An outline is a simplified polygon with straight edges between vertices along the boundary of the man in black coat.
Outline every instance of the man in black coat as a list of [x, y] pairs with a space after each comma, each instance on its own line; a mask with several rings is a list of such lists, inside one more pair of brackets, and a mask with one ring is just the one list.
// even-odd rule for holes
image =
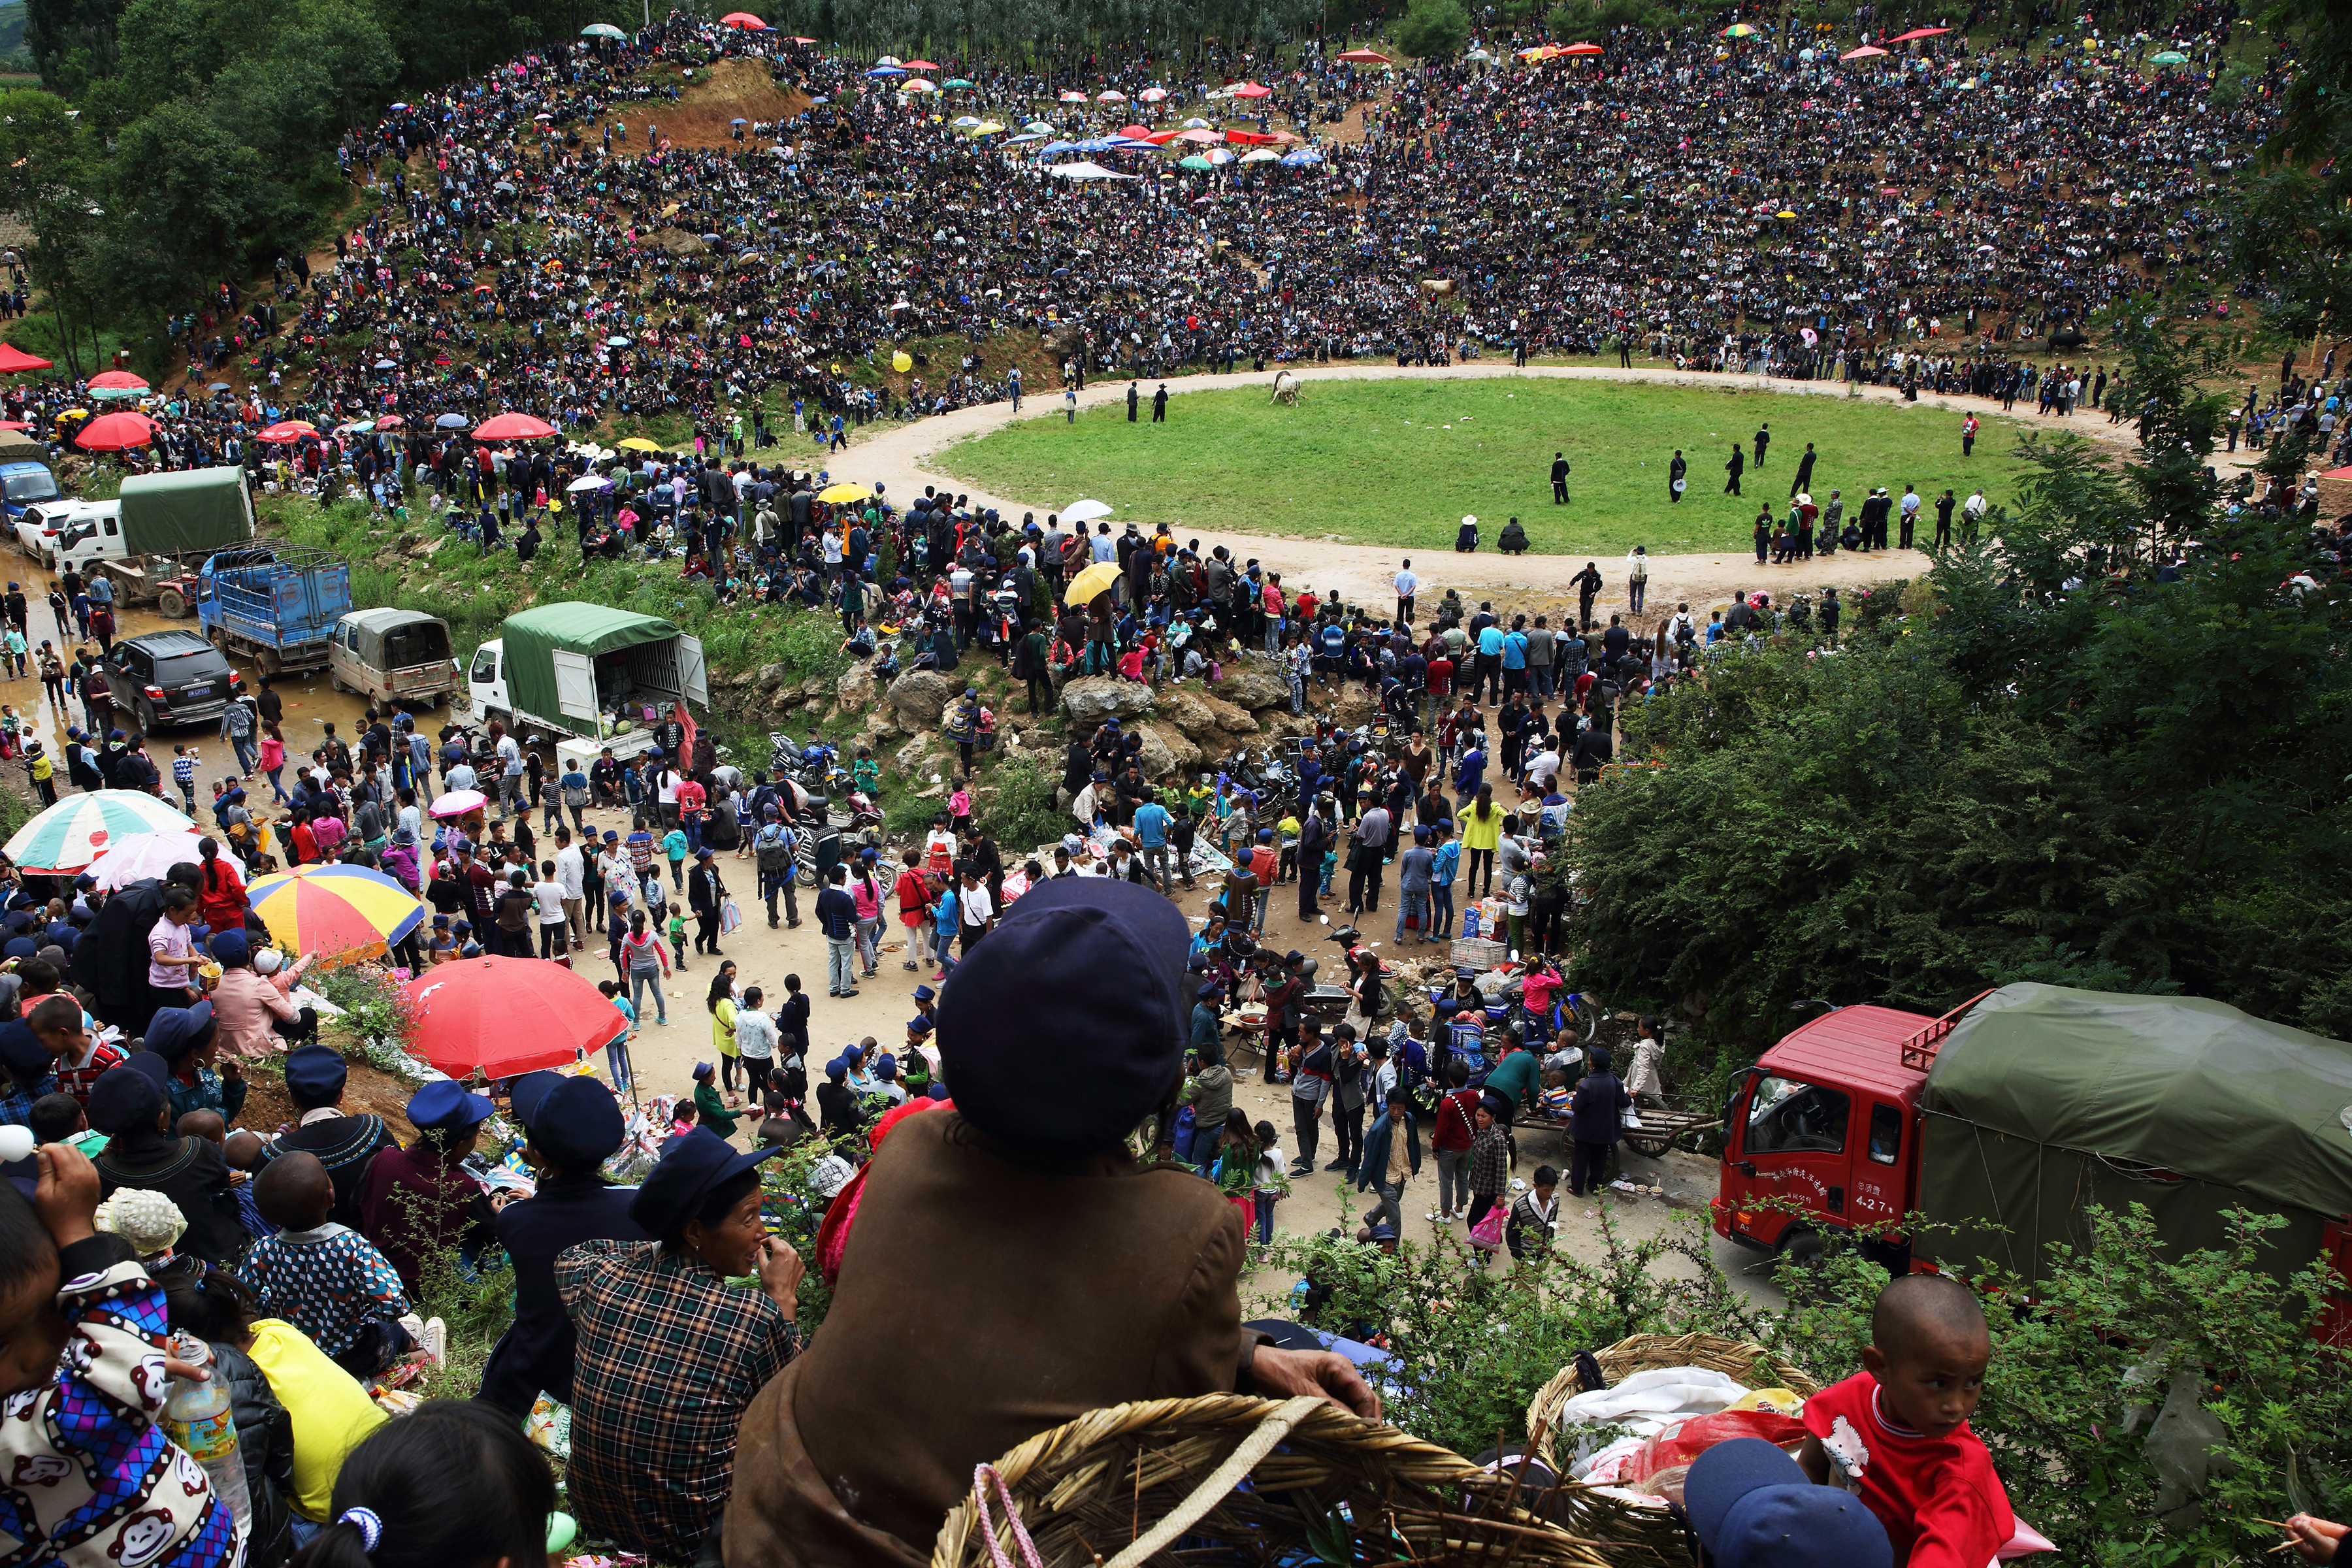
[[1168, 401], [1168, 393], [1165, 384], [1160, 383], [1152, 397], [1152, 422], [1157, 423], [1165, 422], [1165, 412]]
[[625, 1141], [625, 1119], [610, 1089], [594, 1079], [537, 1071], [517, 1081], [510, 1100], [526, 1131], [525, 1158], [541, 1175], [534, 1196], [509, 1204], [496, 1215], [496, 1231], [514, 1267], [515, 1317], [491, 1352], [479, 1385], [479, 1396], [519, 1416], [527, 1415], [541, 1391], [565, 1405], [571, 1402], [577, 1335], [555, 1284], [554, 1261], [559, 1253], [580, 1243], [600, 1240], [652, 1240], [627, 1215], [633, 1191], [608, 1186], [598, 1171]]
[[334, 1188], [334, 1202], [328, 1219], [355, 1229], [360, 1226], [359, 1198], [370, 1163], [381, 1150], [397, 1145], [383, 1119], [370, 1113], [344, 1114], [341, 1105], [348, 1071], [339, 1050], [314, 1044], [293, 1048], [284, 1058], [285, 1081], [289, 1099], [298, 1113], [298, 1124], [262, 1146], [265, 1163], [289, 1152], [308, 1152], [320, 1161]]
[[1742, 448], [1736, 442], [1724, 468], [1728, 476], [1724, 493], [1737, 496], [1741, 494], [1741, 478], [1746, 466], [1746, 458]]
[[1137, 422], [1139, 398], [1139, 389], [1136, 384], [1131, 382], [1126, 395], [1127, 416], [1128, 422]]
[[1770, 439], [1768, 424], [1761, 424], [1755, 437], [1753, 466], [1760, 470], [1764, 464]]
[[1674, 453], [1669, 468], [1669, 498], [1671, 503], [1679, 504], [1688, 464], [1678, 447]]
[[1556, 451], [1555, 458], [1550, 468], [1550, 479], [1554, 493], [1554, 504], [1566, 504], [1569, 499], [1567, 482], [1571, 467], [1565, 458], [1564, 451]]
[[1790, 499], [1808, 489], [1816, 460], [1814, 445], [1809, 442], [1801, 457], [1790, 492]]

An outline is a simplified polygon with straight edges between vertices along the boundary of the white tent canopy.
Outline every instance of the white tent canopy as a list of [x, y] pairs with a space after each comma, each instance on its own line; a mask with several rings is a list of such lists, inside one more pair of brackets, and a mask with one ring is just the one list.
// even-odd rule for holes
[[1131, 180], [1139, 176], [1118, 173], [1091, 161], [1081, 161], [1074, 163], [1052, 166], [1048, 171], [1051, 174], [1067, 179], [1084, 181], [1114, 180]]

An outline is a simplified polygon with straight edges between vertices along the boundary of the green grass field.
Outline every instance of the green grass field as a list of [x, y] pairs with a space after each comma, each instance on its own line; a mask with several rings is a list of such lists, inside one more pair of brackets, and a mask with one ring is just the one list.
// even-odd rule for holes
[[[1490, 548], [1507, 516], [1517, 514], [1539, 554], [1622, 554], [1641, 542], [1654, 554], [1746, 550], [1761, 500], [1784, 516], [1796, 466], [1808, 440], [1819, 450], [1810, 490], [1819, 503], [1841, 489], [1850, 516], [1872, 485], [1916, 486], [1928, 505], [1948, 486], [1963, 500], [1979, 484], [1994, 502], [2011, 501], [2022, 465], [2011, 456], [2019, 428], [1983, 411], [1975, 456], [1961, 458], [1958, 412], [1831, 396], [1715, 391], [1606, 382], [1496, 378], [1312, 383], [1297, 407], [1270, 406], [1264, 389], [1171, 395], [1167, 424], [1127, 423], [1123, 404], [1084, 410], [1074, 426], [1058, 416], [1025, 420], [939, 454], [937, 467], [993, 493], [1053, 507], [1087, 496], [1114, 505], [1118, 519], [1437, 550], [1450, 547], [1465, 512], [1480, 518], [1482, 548]], [[1764, 469], [1748, 468], [1741, 498], [1725, 494], [1724, 465], [1735, 440], [1750, 448], [1760, 422], [1773, 434]], [[1554, 451], [1565, 449], [1573, 466], [1569, 506], [1553, 505], [1548, 476]], [[1678, 446], [1691, 467], [1680, 504], [1668, 505], [1668, 461]]]

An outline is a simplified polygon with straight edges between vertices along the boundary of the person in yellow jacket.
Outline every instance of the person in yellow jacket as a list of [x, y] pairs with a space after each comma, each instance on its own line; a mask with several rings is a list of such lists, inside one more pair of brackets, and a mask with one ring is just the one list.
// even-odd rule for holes
[[53, 777], [54, 770], [52, 762], [39, 740], [30, 740], [26, 742], [24, 761], [31, 783], [45, 806], [57, 805], [58, 795]]

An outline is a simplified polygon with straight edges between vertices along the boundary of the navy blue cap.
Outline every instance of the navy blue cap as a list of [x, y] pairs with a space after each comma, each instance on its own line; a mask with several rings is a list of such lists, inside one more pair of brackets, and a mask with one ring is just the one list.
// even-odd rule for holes
[[515, 1117], [526, 1130], [533, 1129], [535, 1114], [547, 1095], [563, 1079], [562, 1075], [546, 1068], [525, 1073], [512, 1081], [509, 1096], [509, 1106]]
[[31, 937], [18, 936], [7, 941], [4, 946], [0, 946], [0, 957], [21, 960], [37, 956], [38, 945]]
[[934, 1025], [931, 1019], [919, 1016], [907, 1023], [906, 1027], [910, 1032], [918, 1034], [928, 1034], [933, 1031]]
[[158, 1068], [169, 1073], [162, 1058], [142, 1051], [102, 1073], [93, 1084], [86, 1105], [91, 1128], [112, 1138], [133, 1131], [153, 1129], [166, 1100]]
[[589, 1169], [599, 1165], [619, 1149], [626, 1135], [626, 1123], [613, 1090], [596, 1079], [580, 1076], [548, 1074], [555, 1081], [533, 1099], [528, 1111], [520, 1108], [523, 1097], [519, 1084], [515, 1099], [532, 1142], [567, 1169]]
[[778, 1146], [740, 1153], [709, 1128], [698, 1127], [666, 1141], [661, 1158], [629, 1205], [628, 1217], [649, 1236], [665, 1238], [694, 1217], [709, 1191], [784, 1150]]
[[250, 956], [250, 942], [245, 929], [238, 928], [217, 932], [210, 938], [208, 945], [213, 956], [225, 966], [243, 965]]
[[937, 994], [929, 984], [919, 984], [911, 994], [918, 1003], [933, 1000]]
[[284, 1078], [289, 1095], [299, 1103], [312, 1108], [331, 1103], [341, 1095], [348, 1076], [348, 1067], [339, 1051], [322, 1045], [311, 1044], [290, 1050], [284, 1058]]
[[1884, 1525], [1857, 1497], [1835, 1487], [1814, 1486], [1793, 1458], [1769, 1441], [1748, 1437], [1729, 1439], [1705, 1451], [1692, 1465], [1685, 1485], [1685, 1506], [1699, 1539], [1719, 1568], [1809, 1568], [1812, 1563], [1833, 1563], [1852, 1568], [1888, 1568], [1893, 1555]]
[[441, 1079], [423, 1085], [405, 1106], [409, 1121], [420, 1130], [457, 1129], [477, 1125], [493, 1114], [495, 1106], [489, 1098], [468, 1091], [454, 1079]]
[[213, 1005], [207, 1000], [186, 1008], [161, 1008], [154, 1014], [144, 1037], [146, 1049], [171, 1063], [200, 1047], [211, 1038], [215, 1031]]
[[27, 1024], [21, 1020], [13, 1020], [0, 1026], [0, 1064], [4, 1064], [10, 1074], [22, 1081], [37, 1081], [53, 1070], [58, 1055], [41, 1043]]
[[[1072, 877], [1033, 887], [947, 981], [940, 1012], [944, 1069], [955, 1088], [958, 1110], [982, 1131], [1019, 1146], [1089, 1153], [1114, 1145], [1160, 1102], [1181, 1073], [1184, 1051], [1186, 961], [1192, 936], [1181, 911], [1154, 889], [1110, 879]], [[1073, 1069], [1038, 1079], [1030, 1065], [1040, 1022], [1078, 1055]]]

